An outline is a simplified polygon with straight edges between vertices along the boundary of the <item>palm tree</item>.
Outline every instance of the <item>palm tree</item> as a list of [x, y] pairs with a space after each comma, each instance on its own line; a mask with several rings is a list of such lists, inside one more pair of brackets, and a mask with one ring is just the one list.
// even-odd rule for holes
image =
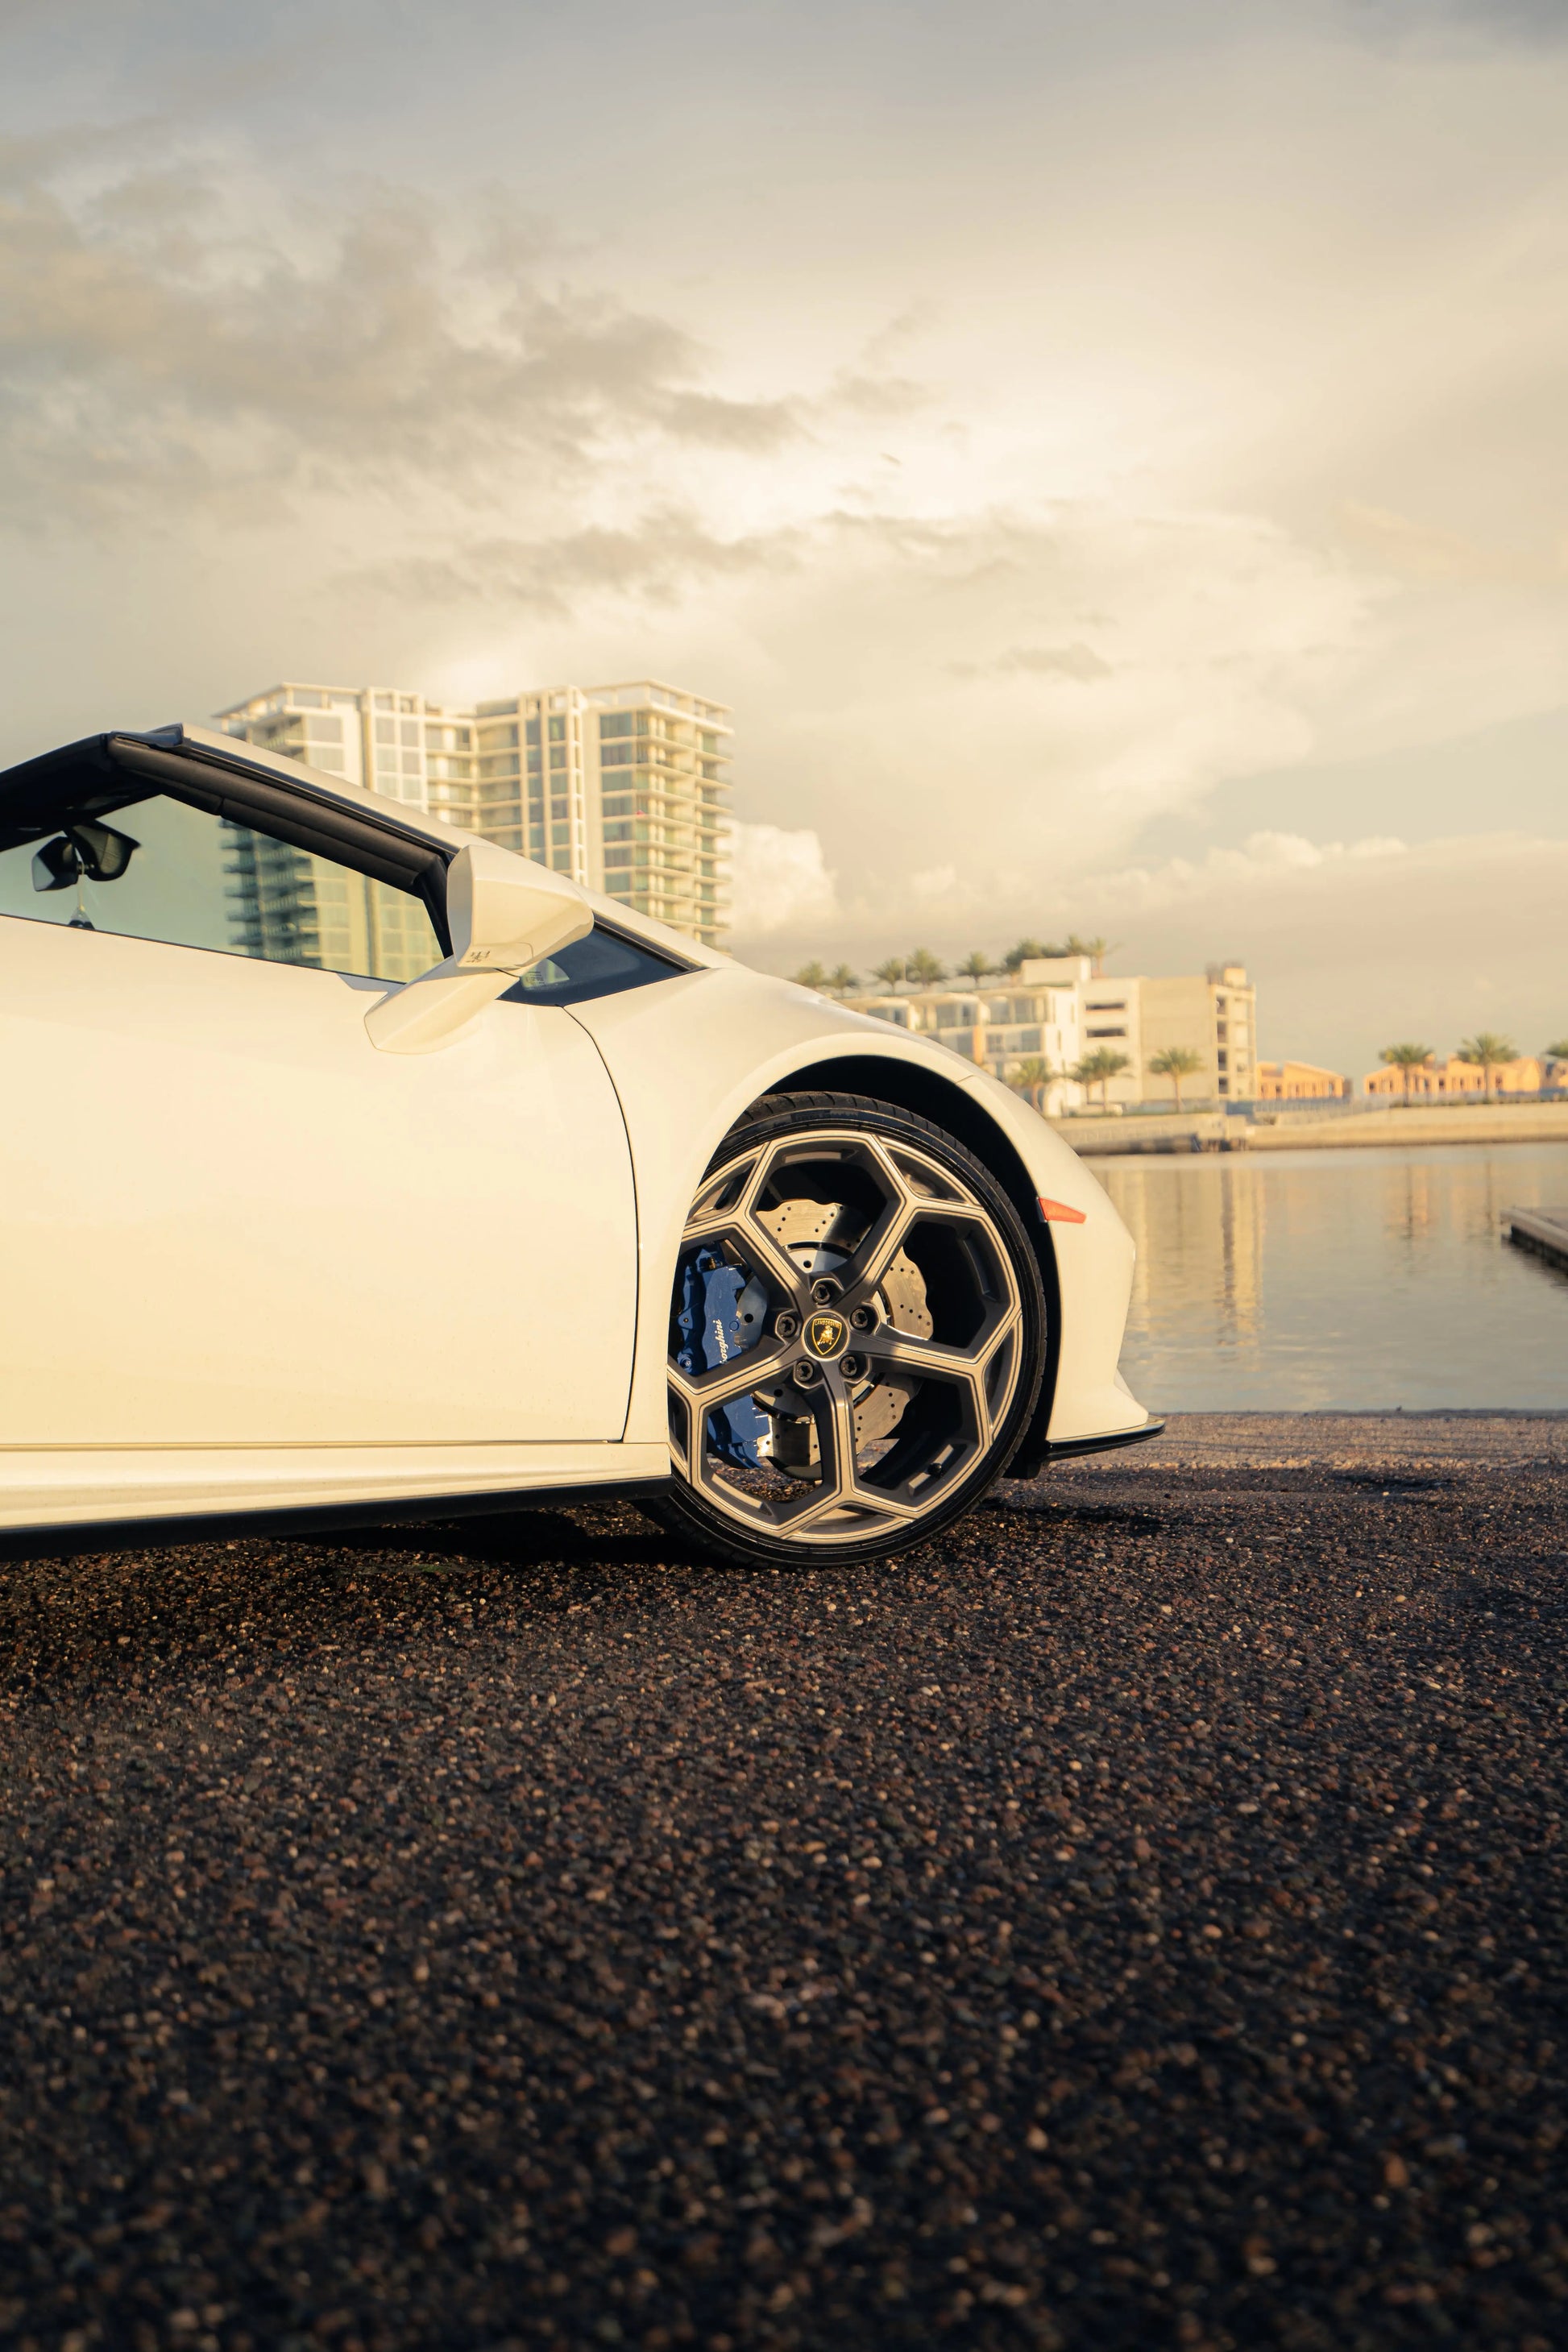
[[1517, 1059], [1516, 1048], [1510, 1041], [1495, 1033], [1480, 1032], [1471, 1038], [1461, 1042], [1458, 1050], [1458, 1059], [1483, 1067], [1486, 1099], [1489, 1102], [1493, 1097], [1492, 1071]]
[[1182, 1080], [1201, 1072], [1205, 1066], [1204, 1057], [1193, 1048], [1180, 1045], [1169, 1045], [1150, 1057], [1147, 1066], [1152, 1075], [1169, 1077], [1173, 1081], [1175, 1110], [1179, 1116], [1182, 1109]]
[[858, 987], [858, 975], [853, 969], [841, 962], [828, 976], [826, 985], [833, 992], [841, 995], [850, 992]]
[[1546, 1057], [1554, 1061], [1568, 1060], [1568, 1036], [1547, 1045], [1544, 1050]]
[[1091, 959], [1094, 977], [1102, 976], [1104, 960], [1109, 953], [1114, 951], [1114, 946], [1100, 936], [1087, 940], [1081, 939], [1075, 933], [1070, 933], [1060, 952], [1070, 955], [1086, 955]]
[[793, 976], [795, 984], [819, 992], [826, 986], [827, 976], [821, 962], [814, 960], [806, 964]]
[[988, 976], [995, 968], [990, 957], [983, 950], [975, 950], [970, 953], [957, 968], [960, 976], [968, 978], [976, 982]]
[[1068, 951], [1063, 945], [1053, 943], [1044, 943], [1032, 939], [1023, 939], [1008, 950], [1003, 959], [1001, 969], [1015, 973], [1025, 961], [1056, 958]]
[[906, 971], [908, 978], [921, 987], [934, 987], [946, 978], [946, 968], [935, 955], [926, 949], [919, 947], [906, 960]]
[[1060, 1075], [1047, 1059], [1034, 1055], [1009, 1066], [1005, 1082], [1014, 1090], [1027, 1096], [1037, 1109], [1043, 1109], [1042, 1097], [1047, 1088]]
[[1428, 1066], [1433, 1058], [1432, 1049], [1415, 1042], [1404, 1042], [1381, 1048], [1379, 1058], [1384, 1065], [1400, 1069], [1403, 1077], [1405, 1105], [1408, 1107], [1411, 1100], [1413, 1073], [1415, 1069]]
[[1099, 1047], [1080, 1060], [1069, 1073], [1073, 1079], [1086, 1087], [1099, 1085], [1101, 1091], [1102, 1109], [1109, 1110], [1109, 1082], [1131, 1065], [1126, 1055], [1106, 1047]]
[[873, 970], [872, 977], [889, 990], [895, 989], [906, 978], [906, 966], [903, 959], [894, 956], [887, 959]]

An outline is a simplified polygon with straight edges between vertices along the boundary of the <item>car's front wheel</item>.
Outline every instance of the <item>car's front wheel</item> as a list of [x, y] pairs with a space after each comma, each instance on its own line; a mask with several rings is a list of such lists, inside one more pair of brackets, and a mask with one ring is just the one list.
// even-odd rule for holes
[[700, 1185], [683, 1234], [672, 1303], [668, 1372], [670, 1440], [675, 1476], [656, 1514], [715, 1553], [751, 1563], [854, 1562], [887, 1554], [928, 1538], [974, 1504], [1001, 1473], [1027, 1423], [1038, 1393], [1046, 1354], [1046, 1311], [1038, 1265], [1017, 1211], [986, 1169], [941, 1128], [894, 1106], [852, 1096], [816, 1094], [764, 1097], [726, 1138]]

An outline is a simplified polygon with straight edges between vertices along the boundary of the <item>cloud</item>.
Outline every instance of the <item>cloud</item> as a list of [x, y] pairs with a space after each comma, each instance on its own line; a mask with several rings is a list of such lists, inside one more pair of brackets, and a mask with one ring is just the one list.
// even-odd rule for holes
[[1163, 906], [1207, 894], [1216, 886], [1267, 887], [1283, 876], [1340, 866], [1347, 860], [1362, 862], [1404, 858], [1410, 855], [1404, 841], [1389, 836], [1367, 836], [1346, 845], [1338, 841], [1319, 845], [1300, 835], [1268, 829], [1249, 835], [1240, 847], [1215, 846], [1198, 862], [1174, 858], [1155, 868], [1131, 867], [1105, 877], [1089, 886], [1097, 896], [1107, 897], [1125, 908]]
[[483, 499], [520, 460], [577, 484], [595, 460], [630, 442], [766, 455], [802, 431], [801, 405], [788, 396], [732, 398], [701, 383], [707, 358], [689, 331], [612, 295], [564, 283], [524, 223], [491, 220], [459, 236], [437, 205], [405, 190], [365, 189], [324, 228], [302, 207], [274, 206], [273, 225], [231, 219], [211, 173], [193, 166], [122, 176], [87, 194], [67, 193], [52, 142], [11, 141], [0, 156], [0, 411], [7, 509], [39, 521], [136, 516], [261, 491], [274, 500], [371, 484]]
[[725, 539], [707, 528], [690, 509], [654, 509], [620, 528], [597, 527], [535, 539], [477, 539], [461, 543], [455, 553], [402, 556], [340, 574], [339, 587], [430, 606], [495, 606], [521, 613], [568, 616], [585, 602], [605, 598], [668, 601], [721, 580], [740, 580], [765, 571], [773, 576], [797, 561], [799, 551], [787, 533]]
[[1060, 646], [1013, 646], [987, 663], [955, 663], [951, 666], [955, 676], [970, 677], [1022, 674], [1049, 677], [1059, 676], [1079, 683], [1090, 682], [1110, 675], [1110, 666], [1089, 646], [1078, 641]]
[[[727, 617], [769, 652], [752, 695], [769, 711], [768, 737], [743, 746], [752, 792], [781, 797], [820, 834], [847, 903], [877, 922], [910, 897], [914, 875], [952, 867], [954, 904], [973, 910], [1103, 865], [1127, 849], [1151, 814], [1193, 803], [1217, 780], [1298, 759], [1314, 745], [1321, 714], [1353, 675], [1376, 587], [1266, 521], [1223, 512], [1162, 509], [1106, 498], [954, 514], [829, 514], [796, 526], [787, 572], [764, 568], [732, 585]], [[995, 660], [994, 646], [1089, 648], [1074, 632], [1092, 614], [1100, 677], [1064, 679], [1055, 666]]]
[[833, 877], [826, 871], [820, 839], [810, 830], [792, 831], [771, 824], [742, 823], [735, 827], [732, 846], [732, 898], [736, 925], [749, 936], [761, 939], [787, 929], [832, 921], [837, 912]]

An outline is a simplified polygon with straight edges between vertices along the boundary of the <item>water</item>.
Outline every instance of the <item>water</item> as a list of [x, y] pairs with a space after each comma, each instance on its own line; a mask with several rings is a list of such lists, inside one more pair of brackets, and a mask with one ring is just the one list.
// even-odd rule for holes
[[1140, 1251], [1121, 1368], [1135, 1394], [1153, 1411], [1283, 1411], [1568, 1406], [1568, 1277], [1503, 1239], [1502, 1213], [1510, 1207], [1568, 1206], [1568, 1142], [1525, 1145], [1326, 1149], [1215, 1156], [1102, 1159], [1092, 1165], [1135, 1237]]

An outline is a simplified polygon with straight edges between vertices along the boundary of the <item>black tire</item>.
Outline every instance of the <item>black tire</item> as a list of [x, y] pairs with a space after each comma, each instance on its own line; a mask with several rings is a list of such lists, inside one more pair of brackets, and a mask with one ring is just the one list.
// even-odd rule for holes
[[762, 1566], [842, 1565], [882, 1558], [929, 1539], [973, 1507], [1001, 1475], [1033, 1416], [1047, 1359], [1047, 1311], [1037, 1260], [1017, 1212], [990, 1171], [941, 1127], [891, 1104], [853, 1095], [805, 1093], [763, 1097], [728, 1134], [708, 1167], [684, 1234], [670, 1315], [671, 1486], [647, 1507], [661, 1524], [719, 1559]]

